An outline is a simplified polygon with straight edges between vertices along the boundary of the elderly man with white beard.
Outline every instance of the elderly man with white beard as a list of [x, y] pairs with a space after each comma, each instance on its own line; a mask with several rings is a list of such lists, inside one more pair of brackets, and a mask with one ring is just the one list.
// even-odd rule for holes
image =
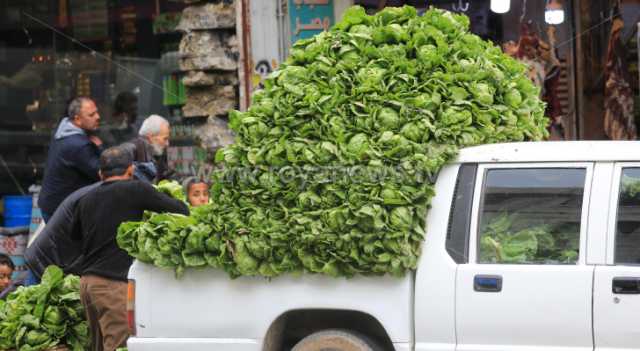
[[135, 165], [136, 164], [134, 178], [152, 183], [169, 178], [170, 174], [167, 164], [166, 154], [166, 150], [169, 145], [170, 129], [170, 124], [166, 119], [158, 115], [150, 115], [142, 124], [138, 132], [139, 136], [135, 139], [131, 141]]

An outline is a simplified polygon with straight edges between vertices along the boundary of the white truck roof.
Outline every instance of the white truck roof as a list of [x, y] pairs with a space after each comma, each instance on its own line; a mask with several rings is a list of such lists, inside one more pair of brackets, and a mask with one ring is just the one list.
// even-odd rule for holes
[[472, 147], [462, 149], [454, 163], [502, 163], [525, 162], [557, 162], [612, 161], [640, 161], [640, 141], [545, 141], [541, 142], [526, 142], [491, 144]]

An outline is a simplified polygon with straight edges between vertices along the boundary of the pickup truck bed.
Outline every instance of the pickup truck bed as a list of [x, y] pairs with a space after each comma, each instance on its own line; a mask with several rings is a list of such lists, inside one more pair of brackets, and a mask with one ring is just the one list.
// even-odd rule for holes
[[[319, 275], [285, 276], [269, 280], [263, 278], [243, 277], [232, 280], [223, 272], [214, 269], [192, 270], [177, 282], [172, 271], [157, 268], [137, 261], [131, 268], [130, 274], [136, 277], [136, 291], [154, 291], [158, 293], [135, 297], [137, 336], [129, 339], [129, 347], [136, 346], [136, 350], [177, 350], [165, 342], [157, 344], [159, 335], [180, 343], [180, 350], [199, 349], [206, 345], [211, 347], [228, 342], [234, 344], [233, 350], [260, 350], [263, 346], [265, 335], [278, 335], [274, 322], [283, 312], [306, 309], [366, 311], [382, 325], [396, 349], [403, 349], [412, 342], [413, 318], [413, 273], [401, 278], [387, 277], [360, 277], [349, 279], [338, 279]], [[232, 299], [216, 300], [215, 296], [228, 296]], [[281, 325], [281, 328], [294, 329], [296, 325]], [[183, 301], [187, 296], [190, 301]]]

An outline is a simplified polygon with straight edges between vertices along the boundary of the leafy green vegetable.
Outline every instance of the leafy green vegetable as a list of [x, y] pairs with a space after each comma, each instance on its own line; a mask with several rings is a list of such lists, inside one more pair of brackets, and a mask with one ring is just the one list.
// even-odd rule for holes
[[623, 174], [621, 181], [621, 193], [623, 197], [632, 198], [640, 194], [640, 179]]
[[533, 225], [524, 219], [519, 219], [516, 214], [503, 213], [497, 216], [482, 227], [480, 239], [480, 263], [566, 263], [570, 264], [575, 263], [578, 257], [579, 241], [579, 226], [563, 224], [553, 226], [548, 224], [540, 225]]
[[187, 199], [182, 186], [176, 181], [165, 180], [161, 180], [155, 187], [157, 190], [186, 203]]
[[[388, 8], [371, 17], [359, 6], [347, 10], [342, 21], [329, 31], [293, 44], [290, 57], [264, 81], [264, 89], [255, 93], [247, 112], [231, 111], [228, 124], [237, 133], [236, 143], [218, 151], [215, 159], [225, 167], [213, 175], [212, 203], [195, 209], [190, 217], [152, 213], [146, 221], [122, 224], [118, 234], [119, 245], [137, 259], [184, 273], [185, 268], [209, 266], [224, 269], [233, 277], [244, 275], [276, 276], [286, 273], [309, 272], [340, 276], [383, 274], [402, 275], [416, 267], [424, 236], [426, 215], [434, 190], [432, 180], [442, 166], [455, 157], [459, 148], [486, 143], [544, 139], [547, 135], [544, 107], [538, 96], [539, 90], [527, 79], [525, 66], [506, 55], [497, 47], [469, 33], [469, 18], [434, 8], [419, 17], [413, 7]], [[516, 236], [508, 247], [493, 237], [499, 256], [514, 260], [532, 254], [537, 233], [526, 232]]]
[[79, 294], [79, 277], [71, 275], [65, 276], [60, 268], [50, 265], [45, 271], [40, 284], [26, 287], [20, 287], [8, 296], [5, 302], [0, 300], [0, 350], [38, 351], [47, 349], [57, 345], [67, 345], [72, 351], [82, 351], [89, 348], [89, 339], [88, 328]]

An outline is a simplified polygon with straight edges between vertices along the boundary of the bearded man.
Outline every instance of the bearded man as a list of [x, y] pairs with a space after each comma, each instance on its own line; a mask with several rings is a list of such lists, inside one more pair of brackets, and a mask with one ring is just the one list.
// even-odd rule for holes
[[142, 122], [139, 132], [139, 136], [131, 142], [133, 151], [136, 168], [134, 178], [151, 183], [169, 178], [170, 174], [167, 163], [166, 150], [169, 145], [170, 131], [170, 124], [166, 119], [158, 115], [151, 115]]

